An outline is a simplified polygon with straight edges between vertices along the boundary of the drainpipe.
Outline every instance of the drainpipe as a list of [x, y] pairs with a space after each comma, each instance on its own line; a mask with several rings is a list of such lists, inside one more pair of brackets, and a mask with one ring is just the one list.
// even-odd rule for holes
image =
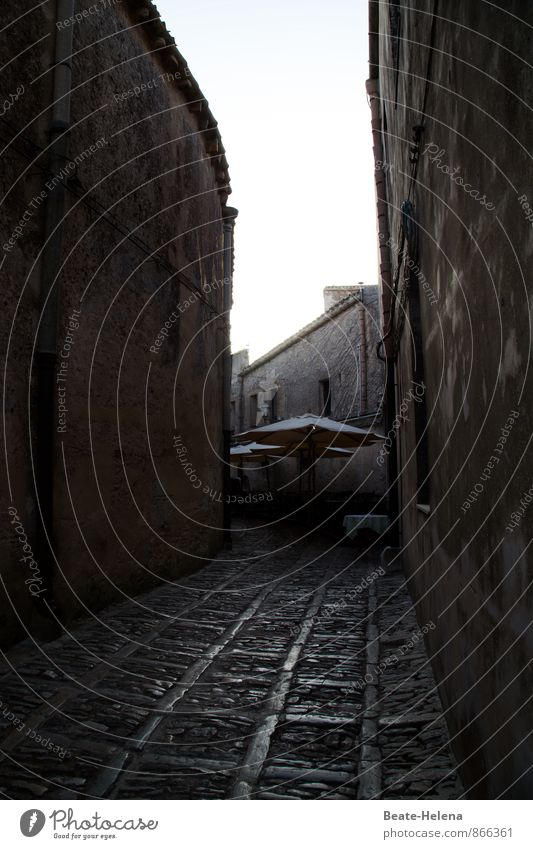
[[[39, 506], [36, 545], [38, 559], [47, 591], [46, 598], [48, 603], [53, 601], [52, 587], [54, 572], [54, 446], [56, 411], [56, 393], [55, 378], [57, 351], [58, 285], [57, 281], [61, 260], [62, 226], [66, 205], [66, 193], [64, 181], [58, 180], [54, 188], [48, 191], [44, 211], [44, 243], [41, 260], [40, 287], [41, 322], [39, 327], [36, 350], [37, 389], [36, 394], [36, 488]], [[71, 80], [72, 75], [71, 66], [73, 26], [60, 27], [56, 26], [53, 80], [53, 97], [49, 139], [48, 171], [54, 175], [60, 173], [68, 159], [69, 143]], [[56, 24], [74, 16], [75, 0], [56, 0]]]
[[[398, 460], [395, 422], [396, 412], [395, 362], [393, 340], [391, 331], [392, 305], [392, 275], [390, 241], [389, 212], [384, 164], [384, 154], [382, 138], [382, 123], [379, 74], [379, 4], [369, 0], [369, 78], [366, 82], [366, 89], [370, 104], [374, 161], [379, 255], [379, 265], [382, 315], [382, 341], [378, 346], [378, 357], [385, 361], [386, 371], [385, 398], [385, 432], [390, 436], [392, 443], [388, 457], [388, 509], [391, 522], [391, 544], [397, 546], [399, 538], [399, 495]], [[380, 347], [383, 347], [384, 357], [379, 354]]]
[[[230, 505], [231, 483], [230, 451], [231, 445], [231, 406], [232, 359], [229, 333], [224, 340], [225, 348], [223, 362], [223, 458], [224, 462], [223, 485], [224, 496], [223, 503], [223, 539], [225, 547], [231, 548], [231, 509]], [[234, 226], [239, 211], [232, 207], [225, 207], [223, 211], [224, 262], [223, 313], [229, 328], [229, 320], [232, 303], [232, 290], [234, 255]], [[228, 286], [227, 280], [232, 281]]]
[[244, 422], [244, 375], [241, 373], [239, 377], [240, 392], [239, 401], [239, 432], [243, 432], [245, 427]]
[[367, 368], [368, 370], [366, 343], [367, 343], [366, 334], [366, 325], [365, 316], [364, 297], [363, 290], [361, 290], [361, 301], [358, 307], [359, 343], [360, 386], [360, 404], [359, 415], [365, 415], [367, 408], [367, 387], [368, 379]]
[[[384, 335], [388, 332], [391, 315], [392, 281], [390, 242], [390, 233], [388, 215], [387, 190], [383, 160], [384, 156], [382, 138], [379, 78], [366, 80], [366, 90], [370, 101], [373, 148], [375, 167], [375, 182], [378, 232], [379, 266], [381, 282], [381, 298], [383, 329]], [[392, 353], [392, 342], [391, 338], [386, 338], [384, 344], [388, 355]]]

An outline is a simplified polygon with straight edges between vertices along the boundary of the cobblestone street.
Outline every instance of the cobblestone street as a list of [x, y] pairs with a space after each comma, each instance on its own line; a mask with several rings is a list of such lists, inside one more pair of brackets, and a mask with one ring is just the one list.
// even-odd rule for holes
[[456, 798], [460, 793], [447, 745], [447, 733], [421, 637], [411, 641], [419, 629], [399, 569], [383, 571], [379, 550], [363, 553], [315, 533], [305, 536], [288, 524], [255, 530], [241, 522], [233, 529], [234, 546], [185, 581], [163, 586], [104, 612], [100, 619], [81, 624], [57, 641], [37, 646], [27, 642], [15, 649], [2, 664], [0, 789], [6, 798], [222, 798], [257, 799]]

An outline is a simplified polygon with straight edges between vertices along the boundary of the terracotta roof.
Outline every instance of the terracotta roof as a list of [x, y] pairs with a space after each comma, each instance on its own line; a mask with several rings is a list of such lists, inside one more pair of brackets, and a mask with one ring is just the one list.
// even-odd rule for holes
[[136, 28], [147, 45], [150, 55], [169, 73], [183, 72], [181, 78], [174, 80], [173, 84], [178, 88], [187, 101], [189, 110], [196, 118], [199, 130], [206, 130], [203, 134], [206, 142], [206, 148], [215, 171], [216, 178], [223, 205], [231, 191], [228, 164], [218, 125], [196, 80], [189, 71], [187, 75], [183, 73], [188, 66], [186, 61], [178, 49], [173, 37], [162, 20], [156, 4], [148, 0], [125, 0], [125, 6], [132, 21], [140, 26]]

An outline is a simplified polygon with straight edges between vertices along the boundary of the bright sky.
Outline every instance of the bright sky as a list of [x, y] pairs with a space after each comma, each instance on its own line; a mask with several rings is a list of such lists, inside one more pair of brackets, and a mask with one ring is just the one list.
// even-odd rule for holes
[[229, 203], [238, 208], [232, 340], [233, 351], [249, 345], [251, 360], [262, 354], [323, 312], [322, 290], [325, 286], [377, 282], [377, 255], [370, 114], [365, 91], [368, 55], [368, 0], [191, 0], [187, 3], [157, 0], [158, 9], [197, 79], [218, 122], [227, 153], [233, 190]]

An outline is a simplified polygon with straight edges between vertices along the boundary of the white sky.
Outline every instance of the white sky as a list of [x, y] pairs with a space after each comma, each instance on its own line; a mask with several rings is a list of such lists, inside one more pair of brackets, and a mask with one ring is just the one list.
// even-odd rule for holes
[[323, 312], [322, 290], [325, 286], [377, 282], [377, 255], [370, 114], [364, 86], [368, 67], [368, 0], [190, 0], [185, 4], [170, 0], [157, 0], [158, 9], [197, 79], [219, 125], [228, 157], [233, 192], [228, 203], [238, 208], [232, 341], [233, 351], [249, 345], [253, 360]]

